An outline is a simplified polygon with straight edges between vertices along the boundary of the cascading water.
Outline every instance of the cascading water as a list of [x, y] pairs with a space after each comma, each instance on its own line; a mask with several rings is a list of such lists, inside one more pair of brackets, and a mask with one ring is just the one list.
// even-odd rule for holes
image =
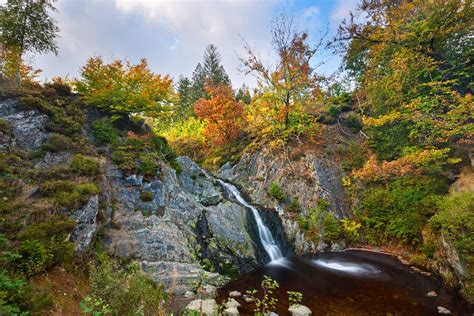
[[257, 209], [246, 201], [241, 195], [237, 188], [233, 185], [218, 179], [219, 182], [227, 191], [230, 194], [243, 206], [252, 210], [258, 229], [260, 239], [265, 250], [269, 256], [272, 262], [283, 257], [280, 249], [276, 244], [274, 239], [269, 229], [263, 222], [261, 218]]

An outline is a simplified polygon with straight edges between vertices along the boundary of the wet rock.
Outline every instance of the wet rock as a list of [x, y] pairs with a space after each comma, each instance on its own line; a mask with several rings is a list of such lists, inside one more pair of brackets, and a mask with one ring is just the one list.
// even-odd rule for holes
[[437, 306], [438, 315], [439, 314], [445, 314], [443, 315], [451, 314], [451, 311], [441, 306]]
[[241, 292], [237, 291], [231, 291], [229, 294], [229, 296], [233, 298], [242, 296]]
[[429, 297], [437, 297], [438, 296], [436, 292], [435, 291], [431, 291], [427, 293], [426, 296]]
[[198, 316], [202, 309], [203, 314], [207, 316], [217, 316], [218, 314], [218, 307], [217, 302], [213, 299], [207, 299], [203, 300], [199, 299], [198, 300], [194, 300], [189, 303], [186, 307], [185, 310], [185, 314], [190, 312], [194, 313], [198, 312]]
[[229, 307], [225, 309], [223, 313], [224, 316], [238, 316], [239, 314], [239, 312], [237, 308], [235, 307]]
[[98, 195], [93, 195], [88, 201], [85, 206], [77, 210], [70, 216], [78, 222], [71, 236], [71, 240], [75, 242], [77, 252], [81, 253], [85, 251], [89, 245], [97, 228], [97, 223], [96, 219], [99, 208], [99, 202]]
[[307, 307], [303, 305], [298, 304], [294, 304], [290, 306], [288, 310], [291, 314], [293, 316], [308, 316], [312, 314], [311, 310]]
[[244, 294], [243, 298], [246, 303], [250, 303], [254, 302], [254, 299], [252, 297], [245, 295]]

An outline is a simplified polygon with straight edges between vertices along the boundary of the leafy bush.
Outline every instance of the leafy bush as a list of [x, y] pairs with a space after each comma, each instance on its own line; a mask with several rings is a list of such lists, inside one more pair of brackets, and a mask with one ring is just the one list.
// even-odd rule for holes
[[0, 118], [0, 132], [2, 133], [9, 134], [11, 131], [11, 125], [7, 120]]
[[177, 172], [180, 167], [176, 160], [177, 156], [175, 152], [170, 148], [165, 138], [153, 135], [154, 134], [136, 135], [130, 132], [126, 139], [119, 145], [115, 147], [115, 150], [112, 155], [112, 161], [118, 165], [121, 170], [127, 174], [134, 174], [138, 173], [143, 175], [146, 177], [151, 178], [157, 175], [159, 165], [162, 160], [170, 162], [171, 166], [177, 168]]
[[322, 225], [323, 225], [323, 233], [322, 235], [325, 241], [334, 241], [340, 238], [342, 230], [338, 220], [334, 215], [332, 212], [327, 212], [325, 216], [324, 217]]
[[366, 234], [370, 241], [376, 243], [382, 242], [388, 238], [392, 238], [397, 239], [405, 243], [416, 246], [420, 244], [422, 240], [421, 231], [428, 218], [433, 214], [436, 209], [436, 199], [439, 193], [443, 192], [444, 186], [442, 182], [436, 179], [422, 176], [407, 177], [396, 180], [384, 185], [370, 188], [363, 193], [360, 203], [356, 212], [364, 226]]
[[100, 166], [99, 162], [95, 159], [90, 157], [85, 156], [81, 154], [75, 154], [72, 159], [70, 164], [70, 168], [76, 173], [80, 175], [89, 176], [94, 176], [99, 174], [100, 172]]
[[65, 208], [71, 210], [75, 209], [87, 201], [90, 196], [99, 193], [98, 187], [93, 183], [86, 182], [80, 183], [75, 183], [69, 180], [50, 180], [41, 184], [39, 189], [40, 193], [50, 199], [57, 208]]
[[361, 121], [358, 116], [354, 114], [349, 114], [344, 120], [345, 125], [350, 129], [352, 133], [356, 133], [360, 131], [360, 129], [361, 131], [363, 126]]
[[71, 92], [71, 87], [66, 80], [60, 77], [53, 77], [51, 81], [44, 84], [44, 87], [47, 88], [54, 89], [59, 96], [67, 96], [71, 95], [72, 91]]
[[439, 212], [430, 219], [429, 223], [432, 228], [442, 232], [446, 236], [453, 241], [456, 248], [459, 253], [465, 260], [469, 257], [474, 261], [474, 195], [470, 192], [462, 192], [458, 193], [452, 193], [442, 198], [439, 202]]
[[278, 201], [280, 202], [284, 202], [287, 198], [286, 194], [277, 182], [272, 182], [269, 187], [268, 189], [268, 193], [270, 197], [274, 198]]
[[44, 271], [49, 268], [60, 262], [71, 260], [74, 250], [74, 244], [68, 241], [68, 236], [72, 231], [76, 225], [75, 221], [58, 216], [51, 216], [47, 221], [27, 226], [26, 229], [19, 234], [20, 243], [19, 248], [19, 253], [22, 259], [17, 261], [20, 267], [27, 275], [32, 275]]
[[409, 139], [411, 128], [408, 123], [398, 123], [388, 124], [378, 127], [371, 127], [368, 131], [370, 137], [368, 143], [377, 155], [377, 158], [381, 160], [393, 160], [401, 157], [403, 153], [404, 148], [409, 147], [411, 143]]
[[114, 127], [110, 119], [103, 118], [93, 122], [92, 127], [92, 134], [97, 144], [99, 145], [116, 144], [118, 140], [119, 134], [118, 130]]
[[104, 258], [99, 265], [92, 265], [90, 272], [90, 282], [92, 293], [90, 301], [101, 302], [101, 308], [106, 306], [116, 315], [134, 315], [139, 311], [145, 315], [156, 315], [164, 312], [164, 306], [166, 298], [166, 294], [162, 286], [158, 284], [154, 281], [136, 265], [130, 265], [125, 268], [123, 268], [110, 259]]
[[46, 142], [42, 144], [41, 148], [45, 151], [56, 152], [66, 151], [74, 149], [76, 147], [72, 139], [66, 136], [61, 134], [54, 133], [52, 134], [51, 134]]
[[294, 213], [300, 213], [301, 211], [301, 205], [298, 200], [299, 199], [293, 198], [287, 208], [288, 211]]
[[153, 200], [153, 192], [149, 191], [142, 191], [140, 196], [141, 200], [145, 202], [149, 202]]
[[12, 267], [14, 261], [19, 259], [19, 256], [11, 252], [7, 239], [4, 235], [0, 234], [0, 315], [19, 315], [23, 309], [22, 307], [27, 299], [28, 289], [26, 282], [22, 277], [14, 273]]

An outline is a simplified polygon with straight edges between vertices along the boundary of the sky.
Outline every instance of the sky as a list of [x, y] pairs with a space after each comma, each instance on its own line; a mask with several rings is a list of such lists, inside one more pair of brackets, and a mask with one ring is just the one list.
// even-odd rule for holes
[[[274, 60], [271, 50], [270, 29], [272, 19], [283, 11], [294, 16], [299, 28], [308, 32], [310, 36], [310, 41], [317, 42], [323, 32], [329, 31], [328, 39], [334, 35], [340, 22], [355, 8], [358, 0], [315, 0], [311, 1], [287, 0], [208, 0], [59, 0], [56, 4], [58, 11], [54, 15], [60, 29], [58, 41], [59, 51], [58, 56], [51, 54], [30, 56], [30, 62], [37, 68], [43, 69], [42, 79], [61, 76], [77, 77], [81, 68], [89, 57], [99, 55], [108, 61], [115, 59], [127, 59], [134, 63], [146, 57], [153, 72], [167, 74], [176, 79], [181, 75], [190, 76], [197, 63], [202, 61], [205, 46], [212, 43], [217, 46], [222, 58], [222, 62], [234, 86], [238, 87], [244, 83], [250, 86], [255, 86], [255, 79], [249, 75], [243, 74], [238, 57], [243, 55], [243, 38], [258, 51], [263, 59]], [[316, 58], [315, 63], [325, 62], [317, 71], [324, 74], [330, 74], [337, 70], [340, 63], [340, 57], [335, 55], [329, 50], [323, 50]]]

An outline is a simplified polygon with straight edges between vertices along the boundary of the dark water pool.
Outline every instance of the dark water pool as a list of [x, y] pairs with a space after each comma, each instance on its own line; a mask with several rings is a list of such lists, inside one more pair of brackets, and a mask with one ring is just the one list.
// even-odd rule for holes
[[[278, 300], [277, 313], [281, 315], [288, 315], [288, 304], [286, 291], [296, 291], [304, 293], [303, 304], [309, 307], [315, 315], [438, 315], [437, 306], [441, 306], [450, 310], [453, 315], [472, 315], [472, 307], [454, 290], [443, 285], [439, 278], [427, 276], [414, 272], [408, 267], [400, 263], [397, 259], [387, 255], [361, 251], [347, 251], [338, 253], [320, 253], [316, 255], [298, 258], [282, 259], [275, 263], [270, 263], [242, 276], [227, 285], [219, 291], [218, 302], [225, 300], [230, 291], [237, 290], [243, 293], [249, 289], [260, 289], [260, 284], [265, 274], [279, 282], [280, 287], [275, 296]], [[238, 309], [242, 315], [251, 315], [254, 306], [238, 298], [242, 306]], [[438, 296], [429, 298], [426, 294], [431, 291], [435, 291]]]

